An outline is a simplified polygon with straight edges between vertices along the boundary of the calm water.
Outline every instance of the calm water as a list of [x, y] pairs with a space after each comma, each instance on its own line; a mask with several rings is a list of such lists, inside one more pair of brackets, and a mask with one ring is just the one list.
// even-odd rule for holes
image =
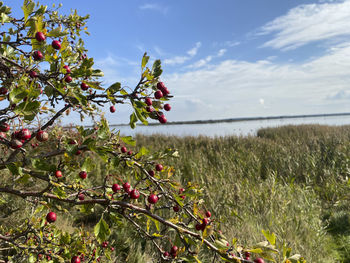
[[155, 126], [137, 126], [134, 130], [127, 126], [112, 126], [116, 129], [120, 129], [122, 135], [134, 135], [137, 133], [148, 135], [157, 134], [184, 136], [194, 136], [203, 135], [212, 137], [230, 135], [240, 135], [244, 136], [251, 135], [256, 135], [258, 129], [268, 127], [275, 127], [292, 124], [294, 125], [303, 124], [311, 124], [334, 125], [340, 126], [341, 125], [350, 125], [350, 116], [343, 116], [339, 117], [330, 117], [308, 118], [284, 119], [274, 120], [247, 121], [226, 123], [208, 124], [175, 125]]

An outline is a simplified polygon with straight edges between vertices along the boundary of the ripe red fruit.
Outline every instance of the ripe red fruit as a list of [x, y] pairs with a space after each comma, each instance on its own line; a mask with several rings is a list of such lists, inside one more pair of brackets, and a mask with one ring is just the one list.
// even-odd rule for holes
[[253, 261], [256, 263], [265, 263], [265, 261], [261, 258], [257, 258]]
[[84, 193], [83, 195], [82, 193], [78, 195], [78, 199], [81, 201], [83, 201], [85, 198]]
[[165, 88], [161, 90], [163, 94], [163, 96], [167, 96], [170, 92], [166, 87]]
[[158, 119], [160, 123], [165, 124], [167, 121], [166, 117], [164, 116], [166, 115], [161, 115], [157, 117], [159, 118]]
[[35, 36], [36, 40], [39, 42], [45, 41], [46, 37], [45, 37], [44, 33], [40, 32], [37, 32]]
[[56, 213], [53, 212], [49, 212], [46, 217], [46, 220], [50, 223], [51, 223], [55, 222], [57, 218]]
[[132, 155], [133, 153], [131, 150], [127, 152], [128, 155]]
[[67, 74], [70, 74], [71, 72], [71, 70], [69, 66], [68, 65], [64, 65], [63, 68], [65, 69]]
[[38, 73], [35, 71], [33, 70], [29, 72], [29, 76], [32, 78], [34, 78], [38, 77]]
[[211, 217], [211, 212], [209, 211], [206, 212], [206, 217], [209, 217], [207, 218]]
[[130, 193], [130, 198], [134, 199], [138, 199], [140, 196], [140, 194], [138, 190], [137, 189], [133, 189]]
[[178, 252], [178, 247], [176, 246], [172, 246], [171, 250], [170, 251], [171, 254], [176, 254], [177, 250]]
[[77, 144], [78, 143], [74, 140], [72, 139], [67, 143], [73, 145]]
[[169, 252], [165, 251], [163, 254], [164, 257], [169, 257], [170, 256]]
[[87, 175], [86, 171], [82, 171], [79, 173], [79, 177], [82, 179], [86, 179]]
[[88, 90], [89, 87], [88, 84], [87, 84], [84, 82], [82, 82], [81, 85], [81, 89], [85, 91]]
[[127, 182], [126, 181], [123, 185], [123, 188], [126, 192], [129, 188], [130, 190], [131, 185]]
[[157, 88], [161, 90], [167, 87], [165, 85], [163, 82], [158, 82], [157, 84]]
[[197, 223], [195, 226], [196, 230], [198, 231], [203, 230], [205, 226], [204, 226], [201, 224]]
[[56, 40], [52, 41], [52, 44], [51, 44], [53, 48], [57, 50], [61, 49], [61, 45], [60, 41]]
[[19, 134], [20, 139], [25, 140], [27, 140], [31, 138], [31, 132], [27, 129], [22, 129]]
[[59, 170], [58, 169], [55, 173], [55, 176], [58, 178], [62, 177], [62, 172]]
[[149, 169], [148, 174], [153, 177], [155, 174], [156, 173], [152, 170], [150, 170]]
[[146, 107], [147, 112], [151, 112], [150, 113], [154, 111], [153, 107], [147, 106], [149, 107]]
[[81, 154], [81, 150], [77, 150], [75, 154], [76, 155], [80, 155]]
[[151, 104], [153, 103], [151, 98], [147, 97], [145, 100], [145, 103], [149, 106], [153, 105]]
[[157, 90], [154, 94], [154, 97], [157, 99], [159, 99], [163, 97], [163, 94], [161, 90]]
[[209, 219], [208, 218], [204, 218], [202, 221], [202, 223], [204, 226], [208, 225], [209, 221]]
[[116, 184], [113, 184], [112, 187], [112, 191], [116, 193], [118, 191], [121, 189], [120, 185]]
[[10, 147], [13, 149], [17, 149], [22, 147], [23, 145], [23, 143], [17, 139], [13, 139], [10, 143]]
[[6, 95], [8, 91], [8, 89], [4, 87], [3, 87], [1, 88], [0, 89], [0, 95]]
[[163, 170], [163, 165], [161, 164], [157, 164], [155, 167], [157, 172], [158, 170], [159, 172]]
[[169, 111], [171, 110], [171, 108], [170, 104], [165, 104], [164, 106], [164, 110]]
[[110, 112], [113, 113], [117, 110], [116, 109], [114, 105], [112, 106], [110, 106]]
[[127, 151], [127, 149], [124, 145], [122, 148], [121, 146], [121, 151], [122, 153], [126, 153]]
[[72, 77], [70, 75], [66, 75], [64, 79], [65, 81], [65, 82], [69, 83], [72, 82]]
[[9, 131], [10, 130], [10, 126], [6, 123], [1, 123], [0, 126], [0, 131], [5, 132]]
[[7, 138], [6, 137], [6, 133], [2, 132], [0, 132], [0, 140]]
[[77, 256], [73, 256], [71, 259], [71, 263], [81, 263], [81, 261], [79, 257]]
[[178, 212], [180, 209], [180, 207], [176, 205], [176, 206], [173, 207], [173, 210], [174, 212]]
[[47, 132], [45, 131], [40, 130], [40, 132], [39, 130], [36, 136], [36, 139], [41, 142], [47, 141], [48, 140], [48, 136], [49, 136]]
[[152, 194], [148, 196], [148, 202], [151, 204], [156, 204], [157, 203], [159, 199], [157, 195], [153, 194]]
[[247, 259], [249, 259], [251, 254], [249, 253], [251, 252], [246, 251], [244, 254], [245, 259], [249, 258]]
[[43, 59], [44, 56], [43, 56], [42, 52], [37, 50], [37, 52], [36, 50], [33, 54], [33, 57], [35, 61], [39, 61]]

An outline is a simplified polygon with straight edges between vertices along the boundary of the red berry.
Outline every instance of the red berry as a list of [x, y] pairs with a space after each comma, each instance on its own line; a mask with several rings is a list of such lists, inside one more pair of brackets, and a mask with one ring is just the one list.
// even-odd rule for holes
[[13, 149], [17, 149], [22, 147], [23, 145], [24, 144], [20, 141], [16, 139], [12, 140], [10, 143], [10, 147]]
[[163, 165], [159, 164], [158, 163], [155, 167], [157, 172], [158, 171], [159, 172], [163, 170]]
[[261, 258], [257, 258], [253, 261], [256, 263], [265, 263], [265, 261]]
[[71, 72], [71, 70], [69, 66], [68, 65], [64, 65], [63, 68], [65, 69], [67, 74], [70, 74]]
[[209, 219], [208, 218], [204, 218], [202, 221], [202, 223], [204, 226], [208, 225], [209, 221]]
[[78, 199], [81, 201], [83, 201], [85, 198], [84, 193], [83, 195], [82, 193], [78, 195]]
[[161, 90], [163, 94], [163, 96], [167, 96], [170, 92], [166, 87], [165, 88]]
[[206, 212], [206, 217], [209, 217], [207, 218], [211, 217], [211, 212], [209, 211]]
[[81, 154], [81, 150], [77, 150], [75, 153], [75, 155], [80, 155]]
[[0, 89], [0, 95], [6, 95], [8, 91], [8, 89], [4, 87], [3, 87], [1, 88]]
[[250, 258], [251, 253], [247, 251], [244, 253], [244, 255], [245, 259]]
[[42, 60], [44, 56], [43, 55], [41, 51], [36, 51], [33, 53], [33, 57], [35, 61], [37, 61]]
[[27, 140], [31, 138], [31, 132], [27, 129], [22, 129], [19, 134], [20, 139], [25, 140]]
[[147, 98], [146, 97], [145, 102], [148, 106], [151, 106], [152, 104], [153, 103], [151, 98]]
[[116, 184], [113, 184], [112, 187], [112, 191], [115, 192], [119, 191], [121, 189], [120, 185]]
[[157, 203], [159, 199], [157, 195], [153, 194], [152, 194], [148, 196], [148, 202], [151, 204], [156, 204]]
[[60, 41], [56, 40], [52, 41], [52, 44], [51, 44], [53, 48], [57, 50], [61, 49], [61, 45]]
[[34, 78], [38, 77], [38, 73], [35, 71], [33, 70], [29, 72], [29, 76], [32, 78]]
[[150, 170], [149, 169], [148, 174], [153, 177], [155, 174], [156, 173], [152, 170]]
[[198, 223], [198, 224], [195, 225], [196, 230], [199, 231], [204, 229], [203, 225]]
[[79, 177], [82, 179], [86, 179], [87, 175], [86, 171], [82, 171], [79, 173]]
[[133, 152], [131, 150], [127, 152], [128, 155], [132, 155]]
[[9, 131], [10, 130], [10, 126], [6, 123], [1, 123], [0, 126], [0, 131], [5, 132]]
[[69, 83], [72, 82], [72, 77], [71, 76], [67, 74], [64, 79], [65, 81], [65, 82]]
[[154, 111], [153, 107], [147, 106], [149, 107], [146, 107], [147, 112], [151, 112], [150, 113]]
[[159, 99], [163, 97], [163, 95], [162, 91], [158, 90], [154, 93], [154, 97], [157, 99]]
[[73, 256], [71, 259], [71, 263], [81, 263], [81, 261], [79, 257], [77, 256]]
[[35, 36], [36, 40], [39, 42], [45, 41], [46, 37], [45, 37], [44, 33], [40, 32], [37, 32]]
[[130, 198], [134, 199], [138, 199], [140, 196], [140, 194], [138, 190], [137, 189], [133, 189], [130, 193]]
[[121, 146], [121, 151], [122, 153], [126, 153], [127, 151], [127, 149], [124, 145], [122, 148]]
[[157, 88], [161, 90], [167, 87], [165, 85], [163, 82], [158, 82], [157, 84]]
[[130, 190], [131, 185], [127, 182], [126, 181], [123, 185], [123, 188], [126, 192], [129, 188]]
[[2, 132], [0, 132], [0, 140], [5, 139], [6, 139], [6, 133]]
[[67, 143], [73, 145], [77, 144], [78, 143], [74, 140], [72, 139]]
[[112, 106], [110, 106], [110, 112], [113, 113], [117, 110], [116, 109], [114, 105]]
[[164, 106], [164, 110], [169, 111], [171, 110], [171, 108], [170, 104], [165, 104]]
[[81, 89], [85, 91], [88, 90], [89, 87], [88, 84], [87, 84], [84, 82], [82, 82], [81, 85]]
[[186, 190], [184, 188], [180, 188], [179, 190], [179, 194], [181, 194]]
[[55, 173], [55, 176], [58, 178], [62, 177], [62, 172], [59, 170], [58, 169]]
[[169, 252], [165, 251], [163, 254], [164, 257], [169, 257], [170, 256]]
[[173, 210], [174, 212], [178, 212], [180, 209], [180, 207], [176, 205], [176, 206], [173, 207]]
[[167, 121], [166, 117], [164, 116], [166, 115], [161, 115], [157, 117], [159, 118], [158, 119], [160, 123], [165, 124]]
[[57, 218], [56, 213], [53, 212], [49, 212], [46, 217], [46, 220], [50, 223], [51, 223], [55, 222]]
[[39, 130], [36, 136], [36, 139], [41, 142], [47, 141], [49, 136], [47, 132], [45, 131], [40, 130], [40, 132]]
[[171, 254], [176, 254], [177, 250], [178, 252], [178, 247], [176, 246], [172, 246], [171, 250], [170, 251]]

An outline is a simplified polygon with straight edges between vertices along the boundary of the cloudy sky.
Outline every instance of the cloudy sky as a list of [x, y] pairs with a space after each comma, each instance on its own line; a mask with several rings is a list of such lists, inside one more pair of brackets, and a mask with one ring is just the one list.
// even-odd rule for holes
[[[71, 9], [77, 9], [81, 15], [90, 14], [91, 18], [88, 25], [91, 36], [85, 39], [89, 51], [88, 55], [95, 58], [96, 66], [105, 71], [104, 82], [106, 86], [119, 80], [123, 86], [133, 87], [137, 83], [140, 72], [140, 60], [146, 50], [152, 59], [161, 58], [164, 71], [162, 78], [174, 96], [171, 102], [172, 111], [167, 114], [169, 121], [205, 119], [216, 119], [236, 117], [350, 112], [350, 0], [236, 0], [157, 0], [151, 1], [131, 0], [127, 1], [117, 0], [94, 1], [90, 0], [69, 0], [53, 1], [46, 0], [41, 3], [63, 2], [62, 12], [67, 12]], [[4, 0], [7, 5], [20, 7], [22, 0]], [[127, 121], [129, 117], [125, 115], [112, 122], [119, 123]], [[121, 107], [120, 112], [125, 114], [125, 109]]]

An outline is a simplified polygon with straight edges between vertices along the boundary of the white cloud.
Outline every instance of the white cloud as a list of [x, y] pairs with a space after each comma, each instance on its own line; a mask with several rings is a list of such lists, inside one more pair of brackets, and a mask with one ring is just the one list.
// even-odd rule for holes
[[201, 46], [201, 42], [197, 42], [193, 48], [187, 51], [187, 55], [183, 56], [176, 56], [172, 58], [169, 58], [164, 60], [164, 64], [171, 65], [175, 65], [182, 64], [194, 57], [197, 54], [198, 50]]
[[164, 15], [167, 14], [168, 10], [168, 7], [165, 7], [158, 4], [153, 4], [147, 3], [149, 4], [144, 4], [140, 6], [139, 5], [139, 9], [144, 10], [152, 10], [160, 12], [164, 14]]
[[213, 58], [215, 58], [221, 57], [225, 54], [227, 50], [225, 49], [220, 49], [217, 53], [217, 54], [212, 56], [210, 55], [204, 58], [199, 60], [192, 64], [186, 67], [189, 68], [199, 68], [208, 65], [208, 63], [212, 61]]
[[350, 36], [350, 0], [345, 0], [343, 1], [328, 1], [325, 3], [301, 5], [292, 9], [285, 15], [277, 18], [263, 26], [258, 34], [259, 35], [274, 34], [272, 39], [264, 43], [263, 47], [271, 47], [277, 49], [287, 50], [294, 49], [312, 42]]
[[[195, 68], [185, 73], [165, 74], [162, 79], [167, 85], [174, 97], [170, 102], [177, 110], [169, 113], [169, 120], [215, 119], [248, 116], [259, 116], [340, 112], [350, 111], [350, 42], [331, 48], [322, 56], [300, 64], [286, 62], [282, 63], [264, 60], [253, 62], [234, 60], [226, 60], [216, 64], [208, 63], [207, 67]], [[268, 107], [265, 103], [268, 99]], [[191, 109], [191, 102], [194, 103]]]

